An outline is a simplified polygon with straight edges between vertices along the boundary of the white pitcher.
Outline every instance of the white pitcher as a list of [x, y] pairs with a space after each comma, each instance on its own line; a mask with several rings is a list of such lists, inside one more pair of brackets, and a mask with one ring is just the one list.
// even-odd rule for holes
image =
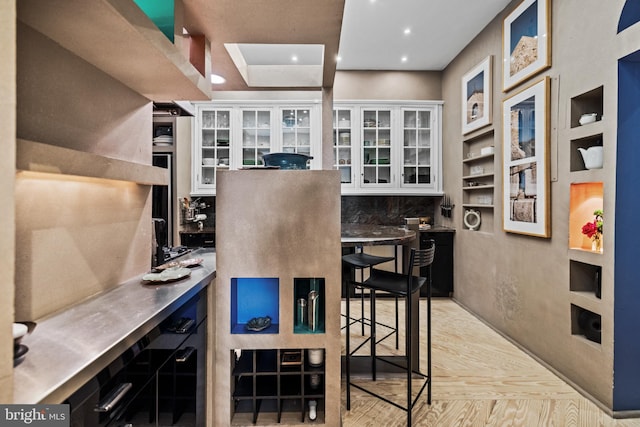
[[589, 169], [598, 169], [603, 167], [603, 146], [592, 146], [587, 149], [581, 148], [577, 148], [581, 154], [586, 168]]

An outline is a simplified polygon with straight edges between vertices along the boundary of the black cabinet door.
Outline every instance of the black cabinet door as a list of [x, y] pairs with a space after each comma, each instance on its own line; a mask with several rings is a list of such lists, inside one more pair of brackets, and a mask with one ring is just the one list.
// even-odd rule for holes
[[[432, 267], [432, 296], [437, 297], [448, 297], [452, 296], [453, 290], [453, 241], [454, 233], [450, 232], [420, 232], [420, 247], [425, 249], [426, 241], [433, 239], [436, 245], [436, 250]], [[427, 296], [427, 287], [421, 288], [421, 296]], [[426, 267], [420, 274], [426, 275]]]
[[205, 247], [215, 247], [215, 233], [203, 232], [205, 233], [197, 233], [181, 232], [180, 235], [181, 241], [181, 245], [192, 248]]

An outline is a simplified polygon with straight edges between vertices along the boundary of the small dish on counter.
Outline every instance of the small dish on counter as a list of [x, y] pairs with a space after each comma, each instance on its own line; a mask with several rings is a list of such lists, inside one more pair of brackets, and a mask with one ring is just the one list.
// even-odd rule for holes
[[143, 275], [142, 280], [146, 282], [153, 282], [155, 283], [160, 282], [162, 283], [171, 282], [182, 279], [191, 275], [191, 270], [187, 268], [178, 266], [179, 267], [174, 267], [168, 268], [159, 273], [150, 273]]

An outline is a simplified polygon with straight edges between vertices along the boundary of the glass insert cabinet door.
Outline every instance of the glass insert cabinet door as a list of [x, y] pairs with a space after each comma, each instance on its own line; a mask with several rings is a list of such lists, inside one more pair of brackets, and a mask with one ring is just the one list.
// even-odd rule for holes
[[341, 174], [341, 184], [350, 184], [353, 182], [352, 165], [352, 137], [351, 130], [352, 114], [351, 110], [345, 109], [335, 109], [333, 116], [333, 150], [334, 154], [333, 159], [334, 168], [340, 170]]
[[203, 110], [201, 113], [201, 127], [200, 164], [199, 184], [204, 185], [215, 185], [216, 168], [228, 168], [230, 163], [230, 124], [231, 110]]
[[263, 155], [271, 152], [272, 141], [271, 132], [271, 111], [266, 109], [264, 110], [251, 110], [242, 110], [242, 166], [247, 167], [260, 165], [264, 165]]
[[430, 184], [432, 181], [431, 177], [432, 155], [432, 118], [430, 110], [403, 110], [403, 152], [402, 185], [423, 184]]
[[281, 110], [282, 129], [282, 146], [283, 152], [290, 153], [298, 153], [307, 155], [311, 155], [311, 123], [310, 110], [306, 107], [301, 109], [285, 109]]
[[391, 110], [385, 109], [362, 109], [362, 123], [361, 182], [360, 184], [364, 187], [374, 184], [378, 187], [383, 186], [392, 186], [392, 176], [391, 172], [392, 156]]

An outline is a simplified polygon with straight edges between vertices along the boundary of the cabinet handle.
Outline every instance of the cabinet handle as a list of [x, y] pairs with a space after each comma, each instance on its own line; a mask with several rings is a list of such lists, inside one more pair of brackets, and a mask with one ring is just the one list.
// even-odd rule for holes
[[127, 393], [132, 387], [132, 383], [121, 383], [106, 396], [103, 400], [98, 403], [94, 409], [95, 412], [108, 412], [112, 410], [115, 406]]
[[192, 326], [195, 322], [195, 320], [187, 318], [186, 318], [179, 324], [175, 331], [176, 333], [181, 334], [187, 333]]
[[183, 363], [189, 360], [189, 359], [195, 351], [195, 347], [186, 347], [177, 353], [175, 357], [175, 362], [178, 363]]

